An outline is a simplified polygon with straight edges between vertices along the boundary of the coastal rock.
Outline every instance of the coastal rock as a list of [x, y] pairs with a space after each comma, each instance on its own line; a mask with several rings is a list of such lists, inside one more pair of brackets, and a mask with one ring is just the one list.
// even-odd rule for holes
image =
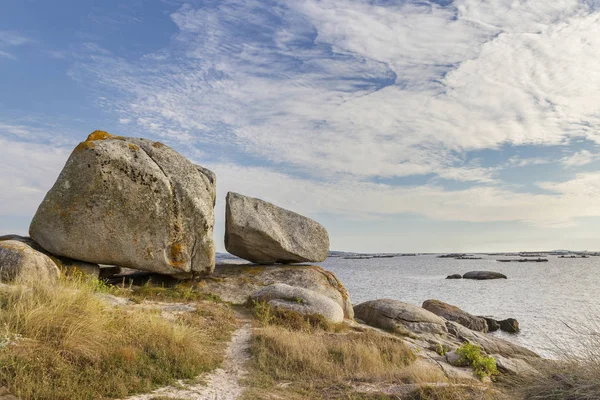
[[56, 264], [45, 254], [37, 250], [26, 243], [18, 240], [0, 240], [0, 280], [7, 282], [20, 282], [25, 283], [33, 281], [49, 282], [58, 279], [60, 272]]
[[499, 330], [500, 328], [500, 326], [497, 320], [494, 319], [489, 317], [480, 317], [485, 319], [488, 327], [488, 332], [494, 332]]
[[485, 280], [494, 279], [507, 279], [507, 276], [503, 274], [497, 272], [489, 271], [470, 271], [472, 272], [468, 272], [463, 275], [463, 279]]
[[446, 326], [449, 334], [453, 336], [462, 342], [469, 342], [481, 346], [484, 351], [489, 354], [497, 354], [509, 358], [518, 358], [522, 359], [539, 358], [537, 354], [526, 348], [500, 338], [495, 337], [495, 336], [471, 330], [453, 321], [447, 321]]
[[462, 275], [458, 274], [454, 274], [447, 276], [446, 279], [462, 279]]
[[213, 274], [209, 277], [200, 280], [196, 289], [201, 292], [218, 296], [223, 300], [235, 304], [244, 304], [251, 295], [266, 286], [281, 283], [296, 287], [307, 289], [316, 292], [333, 300], [342, 308], [345, 318], [354, 319], [354, 312], [348, 292], [334, 274], [319, 267], [306, 265], [298, 266], [272, 265], [265, 266], [251, 265], [224, 264], [217, 265]]
[[45, 249], [53, 254], [91, 263], [116, 265], [165, 274], [186, 276], [195, 273], [211, 273], [214, 267], [215, 251], [213, 239], [215, 188], [213, 174], [197, 166], [169, 147], [149, 140], [114, 136], [97, 130], [75, 148], [57, 180], [38, 209], [30, 226], [30, 236]]
[[259, 199], [253, 198], [231, 192], [227, 194], [225, 246], [228, 252], [249, 261], [260, 264], [311, 262], [322, 262], [328, 257], [329, 243], [328, 233], [322, 225], [308, 218]]
[[501, 330], [506, 332], [513, 333], [518, 333], [519, 331], [519, 324], [517, 320], [513, 318], [509, 318], [504, 320], [498, 321], [499, 326]]
[[369, 301], [359, 304], [354, 307], [355, 317], [372, 326], [391, 331], [402, 333], [410, 333], [419, 334], [424, 333], [442, 335], [446, 334], [445, 320], [438, 316], [420, 307], [411, 304], [396, 300], [388, 299], [378, 299]]
[[297, 312], [303, 315], [320, 315], [328, 321], [332, 323], [341, 323], [344, 319], [344, 313], [340, 305], [330, 298], [311, 290], [292, 286], [281, 283], [278, 283], [265, 287], [252, 295], [252, 300], [266, 302], [276, 308], [280, 308]]
[[426, 300], [422, 305], [423, 308], [433, 313], [450, 321], [454, 321], [472, 330], [483, 332], [487, 332], [488, 328], [486, 320], [483, 318], [472, 315], [455, 306], [436, 300]]

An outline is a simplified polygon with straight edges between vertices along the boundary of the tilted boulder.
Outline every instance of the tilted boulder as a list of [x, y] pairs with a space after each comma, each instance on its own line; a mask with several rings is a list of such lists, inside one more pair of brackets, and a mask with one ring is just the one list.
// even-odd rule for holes
[[303, 262], [321, 262], [327, 258], [329, 249], [329, 237], [325, 228], [317, 222], [296, 213], [284, 209], [262, 200], [231, 192], [227, 194], [225, 246], [228, 252], [237, 256], [258, 264], [288, 263]]
[[318, 266], [304, 265], [300, 266], [270, 265], [265, 266], [251, 265], [223, 264], [225, 265], [217, 265], [214, 272], [210, 278], [200, 280], [196, 290], [203, 293], [215, 295], [225, 301], [235, 304], [244, 304], [250, 296], [266, 286], [281, 283], [314, 291], [331, 299], [343, 309], [345, 319], [354, 319], [354, 310], [347, 290], [334, 274]]
[[395, 332], [418, 334], [425, 333], [430, 334], [445, 335], [447, 332], [444, 319], [418, 306], [396, 300], [388, 299], [380, 299], [368, 301], [354, 306], [355, 318], [359, 319], [372, 326]]
[[215, 253], [213, 238], [215, 187], [214, 174], [194, 164], [168, 146], [150, 140], [115, 136], [97, 130], [75, 148], [57, 180], [38, 209], [30, 226], [30, 236], [45, 249], [53, 254], [93, 263], [115, 265], [171, 275], [188, 275], [192, 273], [209, 273], [214, 269]]
[[454, 321], [470, 329], [477, 331], [484, 332], [488, 332], [488, 326], [486, 321], [484, 318], [475, 316], [468, 313], [455, 306], [436, 300], [426, 300], [422, 305], [423, 308], [433, 313], [450, 321]]
[[263, 301], [276, 308], [291, 310], [303, 315], [320, 315], [329, 322], [334, 323], [341, 323], [344, 319], [344, 312], [338, 303], [328, 297], [314, 291], [281, 283], [277, 283], [272, 285], [264, 287], [252, 295], [251, 299], [255, 301]]
[[20, 283], [37, 282], [50, 282], [58, 279], [60, 272], [56, 264], [45, 254], [37, 250], [33, 247], [22, 241], [9, 239], [10, 240], [0, 240], [0, 280], [6, 282], [16, 282]]

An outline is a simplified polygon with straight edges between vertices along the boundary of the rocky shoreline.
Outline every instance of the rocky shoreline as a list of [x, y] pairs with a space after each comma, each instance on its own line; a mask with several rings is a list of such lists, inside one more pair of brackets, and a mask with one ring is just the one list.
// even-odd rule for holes
[[[518, 322], [511, 319], [500, 321], [471, 315], [451, 305], [435, 300], [426, 300], [422, 307], [390, 299], [376, 299], [356, 305], [351, 304], [350, 294], [333, 274], [317, 266], [293, 264], [321, 262], [329, 255], [329, 237], [325, 228], [316, 221], [259, 199], [233, 193], [227, 194], [225, 246], [229, 252], [251, 263], [215, 265], [215, 248], [213, 236], [217, 176], [205, 168], [194, 164], [164, 144], [143, 139], [114, 136], [97, 130], [74, 149], [58, 179], [41, 204], [31, 223], [29, 237], [10, 235], [0, 237], [0, 279], [5, 283], [27, 284], [29, 279], [55, 282], [63, 274], [83, 274], [115, 284], [141, 286], [148, 282], [167, 287], [188, 280], [194, 292], [216, 297], [235, 306], [259, 301], [277, 309], [290, 311], [308, 317], [317, 315], [333, 324], [345, 324], [358, 331], [373, 329], [400, 337], [418, 351], [420, 359], [441, 371], [445, 376], [473, 381], [481, 380], [455, 354], [466, 343], [478, 346], [485, 355], [493, 358], [500, 372], [514, 374], [532, 373], [539, 356], [530, 350], [486, 333], [497, 329], [518, 332]], [[474, 271], [454, 278], [474, 279], [494, 279], [507, 277], [490, 271]]]

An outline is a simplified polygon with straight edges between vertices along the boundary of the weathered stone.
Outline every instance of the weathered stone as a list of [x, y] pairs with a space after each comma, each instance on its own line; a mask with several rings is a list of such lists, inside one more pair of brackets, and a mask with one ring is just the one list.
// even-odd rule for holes
[[252, 300], [266, 302], [276, 308], [280, 308], [297, 312], [303, 315], [320, 315], [330, 322], [335, 323], [341, 323], [344, 319], [344, 313], [340, 305], [330, 298], [311, 290], [278, 283], [264, 287], [252, 295]]
[[379, 299], [365, 302], [354, 307], [355, 316], [367, 324], [387, 330], [399, 332], [406, 332], [416, 334], [426, 333], [442, 335], [446, 333], [445, 320], [434, 314], [420, 307], [411, 304], [396, 300], [388, 299]]
[[225, 264], [216, 266], [214, 273], [209, 277], [200, 280], [196, 290], [209, 294], [218, 295], [222, 300], [238, 304], [244, 304], [249, 296], [266, 286], [278, 283], [283, 283], [293, 286], [311, 290], [321, 294], [335, 301], [343, 309], [345, 318], [353, 320], [354, 312], [348, 292], [334, 274], [317, 266], [296, 266], [274, 265], [265, 266]]
[[448, 332], [459, 340], [465, 342], [465, 341], [479, 345], [487, 354], [498, 354], [510, 358], [521, 358], [525, 359], [530, 358], [538, 358], [539, 356], [532, 351], [521, 346], [494, 336], [468, 329], [457, 323], [452, 321], [447, 321], [446, 325]]
[[498, 321], [501, 330], [506, 332], [513, 333], [518, 333], [520, 329], [519, 328], [519, 324], [517, 320], [513, 318], [509, 318], [504, 320]]
[[494, 332], [500, 329], [500, 326], [497, 320], [494, 319], [489, 317], [480, 317], [485, 319], [488, 326], [488, 332]]
[[125, 266], [137, 269], [173, 275], [188, 275], [192, 273], [209, 273], [214, 269], [215, 253], [213, 238], [215, 188], [213, 174], [195, 165], [168, 146], [148, 140], [113, 136], [97, 130], [76, 147], [51, 190], [47, 193], [30, 226], [30, 236], [45, 249], [53, 254], [93, 263]]
[[99, 278], [99, 265], [71, 259], [54, 255], [44, 249], [31, 238], [17, 235], [5, 235], [0, 237], [0, 241], [11, 240], [20, 241], [33, 249], [42, 253], [49, 257], [63, 273], [70, 275], [78, 273], [95, 278]]
[[487, 332], [488, 328], [486, 320], [483, 318], [474, 316], [466, 312], [455, 306], [436, 300], [426, 300], [421, 307], [435, 314], [448, 320], [457, 322], [462, 325], [470, 329], [482, 332]]
[[524, 360], [516, 358], [507, 358], [497, 354], [492, 356], [496, 359], [497, 368], [500, 372], [505, 373], [522, 376], [528, 376], [540, 374], [537, 370]]
[[507, 276], [503, 274], [497, 272], [489, 271], [470, 271], [472, 272], [468, 272], [463, 275], [463, 279], [485, 280], [494, 279], [507, 279]]
[[231, 192], [227, 194], [225, 246], [228, 252], [252, 262], [262, 264], [308, 262], [322, 262], [328, 257], [329, 241], [328, 233], [322, 225], [308, 218], [259, 199], [253, 198]]
[[446, 279], [462, 279], [462, 275], [458, 274], [454, 274], [447, 276]]
[[28, 244], [18, 240], [0, 240], [0, 280], [7, 282], [20, 282], [24, 283], [31, 282], [49, 282], [57, 279], [60, 275], [60, 271], [54, 262], [45, 254], [36, 250]]
[[445, 354], [445, 358], [448, 363], [453, 366], [465, 366], [461, 364], [462, 356], [460, 355], [455, 351], [451, 351]]

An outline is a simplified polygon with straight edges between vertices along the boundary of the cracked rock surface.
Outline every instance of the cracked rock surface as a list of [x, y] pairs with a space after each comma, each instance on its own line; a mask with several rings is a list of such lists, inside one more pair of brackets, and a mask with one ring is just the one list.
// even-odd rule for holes
[[114, 136], [102, 131], [96, 131], [74, 149], [60, 175], [40, 206], [30, 226], [30, 236], [45, 249], [54, 254], [92, 263], [116, 265], [165, 274], [182, 276], [200, 272], [212, 272], [215, 262], [215, 249], [213, 238], [215, 191], [215, 177], [213, 173], [196, 165], [166, 145], [151, 140]]

